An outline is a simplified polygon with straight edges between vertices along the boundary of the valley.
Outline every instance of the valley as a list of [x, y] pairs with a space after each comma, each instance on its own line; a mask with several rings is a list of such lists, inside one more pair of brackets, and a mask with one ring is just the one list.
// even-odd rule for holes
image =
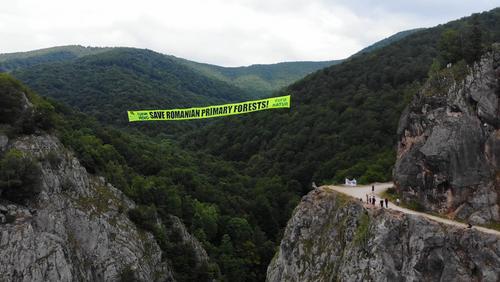
[[[367, 47], [342, 60], [309, 61], [229, 67], [200, 63], [147, 49], [127, 47], [87, 47], [72, 45], [22, 52], [0, 54], [0, 262], [0, 281], [387, 281], [499, 281], [498, 231], [483, 227], [500, 223], [500, 102], [500, 7], [432, 27], [403, 31]], [[373, 182], [378, 194], [393, 186], [391, 193], [411, 210], [390, 203], [386, 210], [362, 203]], [[286, 99], [272, 103], [247, 101], [290, 95], [291, 109], [260, 110], [290, 105]], [[129, 122], [127, 111], [147, 110], [145, 121]], [[340, 187], [346, 178], [357, 180], [361, 187]], [[210, 117], [223, 114], [232, 116], [194, 120], [166, 120]], [[174, 110], [211, 106], [202, 110]], [[474, 224], [469, 230], [463, 222]]]

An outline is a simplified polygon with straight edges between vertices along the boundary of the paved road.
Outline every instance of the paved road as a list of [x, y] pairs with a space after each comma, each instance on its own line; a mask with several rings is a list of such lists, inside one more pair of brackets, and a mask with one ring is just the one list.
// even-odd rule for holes
[[[374, 185], [374, 194], [376, 198], [376, 203], [375, 208], [381, 208], [379, 203], [382, 198], [380, 195], [383, 192], [388, 188], [393, 186], [393, 183], [375, 183], [369, 185], [352, 187], [348, 186], [337, 186], [331, 185], [321, 186], [324, 188], [331, 189], [348, 195], [358, 199], [360, 198], [364, 200], [363, 201], [366, 207], [375, 207], [370, 204], [366, 204], [366, 194], [370, 195], [372, 192], [372, 185]], [[404, 208], [393, 203], [389, 202], [388, 207], [390, 209], [399, 211], [408, 214], [413, 214], [423, 216], [435, 221], [443, 223], [460, 227], [467, 228], [467, 225], [463, 223], [424, 213]], [[473, 228], [480, 230], [483, 232], [500, 236], [500, 231], [483, 227], [475, 226]]]

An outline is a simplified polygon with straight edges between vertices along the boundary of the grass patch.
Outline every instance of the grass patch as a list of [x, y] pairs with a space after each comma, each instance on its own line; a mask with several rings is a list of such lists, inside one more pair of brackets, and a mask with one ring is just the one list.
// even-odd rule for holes
[[360, 245], [364, 244], [368, 241], [369, 235], [370, 218], [369, 218], [368, 214], [364, 213], [363, 213], [359, 219], [359, 223], [356, 229], [354, 240], [354, 244], [356, 245]]
[[355, 199], [352, 197], [339, 192], [338, 191], [335, 195], [336, 202], [339, 207], [345, 206], [351, 199]]
[[394, 187], [390, 187], [392, 188], [389, 188], [380, 194], [383, 198], [387, 198], [390, 201], [394, 203], [396, 203], [396, 201], [399, 197], [398, 193], [397, 193], [395, 188]]
[[399, 197], [400, 201], [400, 205], [401, 207], [420, 212], [425, 212], [425, 207], [420, 203], [414, 200], [407, 202], [402, 201], [401, 199], [394, 188], [394, 187], [389, 188], [380, 194], [381, 197], [386, 198], [393, 203], [396, 204]]
[[96, 187], [96, 194], [92, 196], [88, 197], [80, 197], [75, 200], [78, 206], [87, 211], [91, 211], [91, 215], [101, 215], [109, 211], [110, 211], [110, 205], [116, 204], [120, 202], [112, 192], [108, 188], [104, 186]]

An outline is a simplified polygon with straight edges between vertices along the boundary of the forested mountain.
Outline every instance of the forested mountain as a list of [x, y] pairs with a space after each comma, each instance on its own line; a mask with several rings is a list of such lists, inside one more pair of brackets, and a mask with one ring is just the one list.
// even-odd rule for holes
[[14, 75], [42, 95], [56, 99], [93, 116], [103, 122], [123, 125], [127, 124], [126, 110], [155, 109], [198, 106], [233, 101], [240, 101], [249, 99], [249, 94], [224, 82], [204, 76], [181, 64], [169, 57], [148, 50], [128, 48], [115, 48], [106, 52], [82, 57], [78, 59], [60, 63], [42, 64], [14, 71]]
[[238, 67], [224, 67], [213, 65], [194, 62], [180, 59], [181, 62], [207, 75], [227, 82], [250, 92], [255, 97], [262, 97], [267, 96], [283, 87], [287, 86], [295, 81], [300, 79], [313, 72], [326, 67], [340, 63], [343, 60], [321, 61], [316, 62], [310, 61], [287, 62], [272, 64], [261, 64]]
[[391, 171], [394, 161], [395, 134], [401, 111], [427, 78], [431, 66], [439, 68], [448, 63], [473, 62], [472, 50], [486, 48], [491, 42], [500, 41], [500, 8], [465, 18], [432, 28], [416, 32], [401, 40], [367, 54], [356, 56], [341, 64], [321, 70], [295, 83], [276, 95], [292, 94], [292, 106], [289, 112], [268, 112], [256, 115], [221, 120], [187, 137], [186, 141], [192, 149], [200, 148], [229, 160], [244, 162], [250, 175], [279, 175], [287, 179], [299, 181], [306, 190], [313, 180], [319, 182], [332, 181], [341, 182], [346, 177], [355, 177], [362, 182], [385, 181], [391, 179]]
[[88, 55], [97, 54], [109, 50], [110, 48], [87, 47], [76, 45], [70, 45], [68, 46], [61, 46], [48, 48], [25, 52], [8, 53], [0, 54], [0, 71], [11, 71], [16, 69], [29, 67], [40, 64], [46, 63], [66, 61]]

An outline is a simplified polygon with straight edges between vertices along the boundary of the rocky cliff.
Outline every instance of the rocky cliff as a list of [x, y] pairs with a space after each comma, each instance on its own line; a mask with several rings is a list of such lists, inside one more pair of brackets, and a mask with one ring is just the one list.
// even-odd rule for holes
[[[126, 215], [126, 211], [135, 206], [122, 193], [109, 184], [104, 179], [89, 175], [71, 153], [65, 149], [55, 137], [50, 135], [27, 135], [10, 140], [2, 147], [6, 150], [16, 149], [38, 160], [41, 170], [40, 193], [24, 205], [17, 204], [4, 200], [0, 201], [0, 211], [4, 219], [0, 226], [0, 280], [5, 281], [108, 281], [117, 280], [128, 270], [134, 273], [138, 279], [143, 281], [172, 280], [172, 275], [166, 263], [162, 261], [160, 249], [151, 234], [139, 231]], [[6, 135], [0, 138], [6, 140]]]
[[404, 201], [411, 202], [425, 209], [481, 224], [500, 220], [499, 210], [500, 194], [500, 45], [493, 45], [493, 51], [485, 56], [470, 69], [464, 80], [457, 77], [453, 67], [430, 80], [408, 106], [401, 118], [398, 131], [399, 138], [397, 160], [394, 171], [394, 181]]
[[372, 208], [367, 209], [358, 201], [324, 188], [319, 188], [306, 195], [296, 209], [287, 226], [278, 251], [267, 270], [267, 281], [449, 281], [500, 281], [500, 239], [497, 235], [486, 234], [479, 231], [441, 224], [416, 215], [409, 215], [385, 209]]
[[[44, 117], [40, 115], [39, 108], [32, 103], [32, 99], [41, 99], [34, 94], [28, 95], [20, 84], [11, 78], [0, 76], [0, 167], [0, 281], [132, 281], [174, 281], [173, 271], [167, 261], [177, 259], [162, 252], [153, 235], [137, 228], [126, 214], [136, 205], [103, 178], [88, 173], [71, 151], [64, 147], [55, 135], [43, 129]], [[197, 265], [208, 262], [208, 256], [198, 241], [188, 233], [180, 220], [172, 215], [171, 223], [166, 235], [176, 234], [177, 240], [192, 248]]]

